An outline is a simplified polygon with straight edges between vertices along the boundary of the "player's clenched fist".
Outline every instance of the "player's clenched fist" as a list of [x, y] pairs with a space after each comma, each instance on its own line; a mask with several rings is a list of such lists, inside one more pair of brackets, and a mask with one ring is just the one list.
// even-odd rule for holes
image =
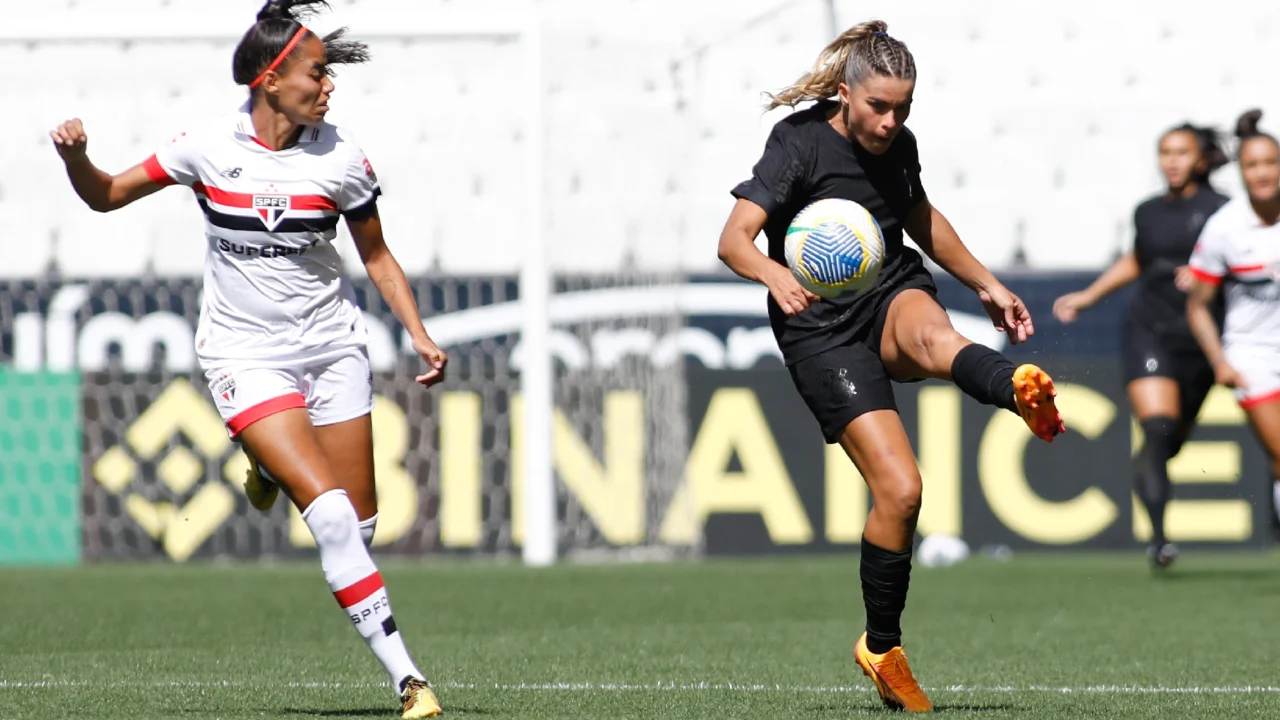
[[65, 163], [85, 157], [87, 145], [87, 137], [84, 130], [83, 124], [80, 119], [76, 118], [64, 122], [49, 133], [59, 154]]
[[426, 387], [430, 387], [444, 380], [444, 373], [448, 358], [447, 353], [436, 345], [431, 339], [427, 338], [413, 341], [413, 347], [428, 364], [429, 368], [427, 372], [416, 377], [415, 380]]

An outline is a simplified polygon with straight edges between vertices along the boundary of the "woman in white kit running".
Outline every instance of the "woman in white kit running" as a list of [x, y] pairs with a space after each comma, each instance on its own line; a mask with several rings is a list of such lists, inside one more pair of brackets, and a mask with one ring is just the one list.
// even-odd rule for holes
[[87, 138], [80, 120], [69, 120], [50, 133], [76, 192], [89, 207], [102, 213], [116, 210], [174, 183], [191, 188], [205, 217], [207, 246], [203, 301], [196, 338], [197, 354], [215, 402], [232, 436], [242, 444], [253, 466], [245, 487], [255, 508], [269, 510], [280, 487], [299, 508], [317, 543], [323, 572], [339, 604], [385, 668], [400, 697], [404, 719], [439, 716], [440, 703], [405, 648], [388, 603], [386, 589], [368, 551], [377, 517], [370, 414], [373, 402], [366, 330], [332, 243], [340, 216], [345, 219], [367, 272], [413, 340], [413, 346], [430, 367], [416, 381], [428, 387], [442, 381], [447, 357], [427, 335], [404, 273], [384, 243], [377, 204], [380, 187], [371, 166], [349, 132], [324, 121], [332, 91], [331, 66], [368, 60], [367, 46], [345, 39], [341, 30], [319, 38], [299, 21], [308, 10], [327, 5], [323, 0], [269, 0], [237, 46], [232, 63], [234, 80], [249, 89], [249, 98], [236, 114], [179, 136], [142, 163], [114, 176], [97, 168], [86, 157]]
[[[1260, 110], [1246, 112], [1237, 122], [1238, 160], [1247, 196], [1230, 201], [1208, 219], [1188, 265], [1198, 280], [1187, 301], [1188, 324], [1212, 365], [1218, 382], [1232, 388], [1270, 459], [1273, 482], [1273, 503], [1280, 509], [1280, 146], [1275, 137], [1259, 131]], [[1218, 292], [1224, 292], [1226, 315], [1221, 337], [1210, 307]]]

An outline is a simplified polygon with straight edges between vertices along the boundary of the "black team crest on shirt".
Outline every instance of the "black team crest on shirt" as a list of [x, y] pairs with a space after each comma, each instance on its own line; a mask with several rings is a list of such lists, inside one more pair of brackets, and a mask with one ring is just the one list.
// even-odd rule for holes
[[1202, 229], [1207, 219], [1206, 215], [1200, 212], [1196, 212], [1191, 217], [1188, 224], [1188, 230], [1193, 234], [1198, 235]]
[[254, 194], [253, 199], [253, 207], [268, 231], [273, 231], [290, 208], [291, 199], [289, 195], [280, 194], [276, 193], [274, 185], [269, 185], [265, 194]]

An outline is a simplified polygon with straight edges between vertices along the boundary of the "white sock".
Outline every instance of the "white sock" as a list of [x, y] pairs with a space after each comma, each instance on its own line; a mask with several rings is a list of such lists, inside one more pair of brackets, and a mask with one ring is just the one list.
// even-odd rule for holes
[[1277, 520], [1280, 520], [1280, 479], [1276, 479], [1273, 483], [1273, 504], [1274, 512], [1277, 516]]
[[384, 665], [398, 694], [405, 677], [425, 678], [410, 658], [394, 621], [383, 581], [362, 540], [356, 513], [344, 490], [332, 490], [315, 499], [302, 514], [316, 541], [325, 577], [337, 600], [377, 658]]
[[358, 524], [363, 542], [366, 547], [371, 547], [375, 532], [378, 519], [378, 514], [376, 513], [368, 519], [359, 522]]

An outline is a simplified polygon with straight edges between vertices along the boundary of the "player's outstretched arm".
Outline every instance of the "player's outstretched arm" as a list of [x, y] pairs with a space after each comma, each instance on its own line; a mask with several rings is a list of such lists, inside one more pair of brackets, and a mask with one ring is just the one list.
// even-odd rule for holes
[[434, 343], [428, 335], [422, 323], [415, 299], [402, 268], [385, 243], [379, 214], [375, 205], [371, 213], [358, 218], [347, 217], [347, 222], [357, 249], [368, 274], [378, 288], [385, 301], [412, 338], [413, 347], [428, 364], [429, 370], [415, 379], [426, 387], [442, 382], [448, 355]]
[[786, 267], [760, 252], [754, 241], [761, 231], [767, 219], [765, 210], [749, 200], [739, 199], [731, 213], [722, 232], [718, 247], [718, 258], [736, 274], [744, 278], [765, 284], [781, 309], [788, 315], [799, 313], [820, 298], [803, 288]]
[[1139, 277], [1140, 272], [1135, 252], [1130, 252], [1118, 259], [1086, 289], [1061, 296], [1054, 302], [1053, 311], [1056, 318], [1065, 323], [1070, 323], [1077, 319], [1079, 313], [1089, 308], [1114, 291], [1131, 283]]
[[78, 119], [71, 119], [49, 132], [54, 144], [67, 169], [68, 176], [76, 192], [89, 208], [97, 212], [107, 212], [121, 208], [161, 189], [163, 185], [155, 182], [141, 163], [117, 175], [112, 175], [95, 167], [87, 156], [87, 137], [82, 122]]
[[904, 224], [905, 231], [927, 255], [951, 275], [971, 289], [978, 295], [995, 327], [1005, 332], [1013, 344], [1024, 342], [1035, 333], [1031, 316], [1024, 303], [1000, 283], [990, 271], [969, 251], [947, 219], [925, 198], [910, 211]]

